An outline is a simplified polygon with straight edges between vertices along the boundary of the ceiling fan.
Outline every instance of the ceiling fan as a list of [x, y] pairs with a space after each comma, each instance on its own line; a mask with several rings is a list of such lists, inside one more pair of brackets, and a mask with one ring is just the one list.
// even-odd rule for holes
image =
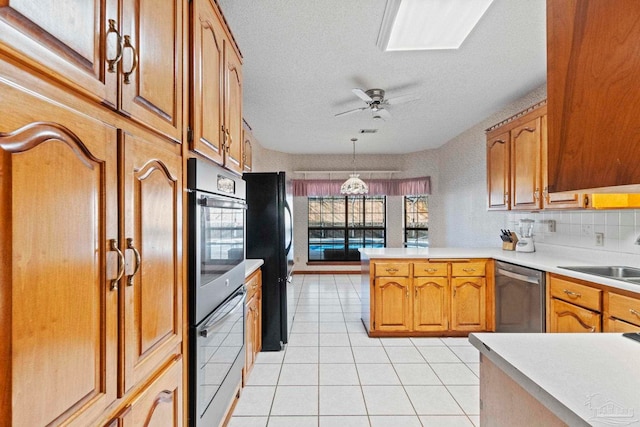
[[368, 105], [367, 106], [354, 109], [335, 114], [335, 118], [341, 116], [369, 109], [372, 113], [374, 119], [381, 119], [385, 120], [390, 118], [391, 116], [388, 110], [383, 107], [389, 105], [394, 105], [419, 99], [419, 97], [415, 95], [409, 94], [387, 99], [385, 97], [385, 91], [381, 89], [374, 89], [364, 90], [357, 88], [355, 88], [351, 91]]

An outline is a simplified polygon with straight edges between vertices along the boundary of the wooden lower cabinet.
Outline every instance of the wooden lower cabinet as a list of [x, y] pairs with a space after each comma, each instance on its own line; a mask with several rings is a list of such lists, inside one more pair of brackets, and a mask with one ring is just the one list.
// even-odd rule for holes
[[146, 426], [169, 427], [179, 427], [183, 425], [183, 407], [182, 402], [183, 398], [182, 363], [181, 357], [177, 357], [169, 365], [157, 375], [148, 386], [115, 416], [106, 423], [104, 427], [129, 427]]
[[432, 278], [422, 277], [414, 278], [413, 329], [417, 331], [445, 331], [449, 329], [449, 301], [450, 289], [447, 277], [436, 277]]
[[573, 333], [574, 332], [601, 332], [601, 314], [597, 312], [554, 298], [551, 298], [550, 307], [550, 327], [549, 332]]
[[262, 347], [262, 293], [261, 270], [257, 269], [246, 281], [247, 294], [246, 311], [246, 354], [245, 365], [243, 369], [243, 384], [245, 383], [254, 365], [256, 358]]
[[[419, 261], [386, 260], [379, 262], [372, 262], [370, 269], [372, 273], [371, 284], [371, 316], [370, 335], [392, 335], [396, 333], [405, 336], [412, 334], [437, 335], [445, 335], [449, 333], [461, 335], [470, 331], [486, 331], [488, 323], [488, 299], [486, 271], [487, 260], [459, 260], [441, 261], [433, 259], [433, 262]], [[388, 277], [389, 273], [400, 277]], [[455, 275], [468, 277], [454, 277]]]
[[605, 316], [603, 322], [603, 328], [604, 332], [640, 332], [640, 295], [634, 296], [627, 296], [612, 292], [606, 292], [604, 296], [604, 308]]
[[374, 328], [379, 331], [388, 331], [392, 332], [403, 331], [411, 331], [412, 325], [413, 301], [411, 297], [410, 283], [410, 279], [405, 277], [380, 277], [375, 279], [375, 290], [374, 295], [375, 301]]
[[453, 277], [451, 284], [453, 296], [451, 305], [452, 329], [462, 331], [481, 331], [486, 329], [486, 281], [484, 277]]

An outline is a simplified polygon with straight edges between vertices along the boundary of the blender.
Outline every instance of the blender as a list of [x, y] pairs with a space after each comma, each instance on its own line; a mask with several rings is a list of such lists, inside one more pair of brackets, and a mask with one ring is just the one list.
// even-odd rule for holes
[[520, 237], [516, 245], [516, 252], [534, 252], [535, 248], [533, 239], [533, 235], [534, 219], [520, 219], [519, 227], [519, 231]]

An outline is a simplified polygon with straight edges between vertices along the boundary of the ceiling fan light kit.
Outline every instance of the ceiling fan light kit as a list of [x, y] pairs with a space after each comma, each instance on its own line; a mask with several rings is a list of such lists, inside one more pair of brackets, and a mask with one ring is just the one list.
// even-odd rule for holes
[[356, 172], [355, 157], [355, 143], [357, 140], [357, 138], [353, 138], [351, 139], [353, 146], [353, 155], [352, 159], [353, 165], [353, 172], [350, 176], [341, 186], [340, 193], [346, 195], [360, 195], [367, 194], [369, 190], [368, 186], [365, 182], [361, 180]]

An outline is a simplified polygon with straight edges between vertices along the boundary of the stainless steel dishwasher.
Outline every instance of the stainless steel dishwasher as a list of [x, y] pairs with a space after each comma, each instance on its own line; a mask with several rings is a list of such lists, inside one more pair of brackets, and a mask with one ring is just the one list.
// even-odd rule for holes
[[545, 332], [545, 274], [541, 271], [500, 261], [495, 261], [495, 282], [496, 304], [495, 308], [496, 322], [496, 332]]

